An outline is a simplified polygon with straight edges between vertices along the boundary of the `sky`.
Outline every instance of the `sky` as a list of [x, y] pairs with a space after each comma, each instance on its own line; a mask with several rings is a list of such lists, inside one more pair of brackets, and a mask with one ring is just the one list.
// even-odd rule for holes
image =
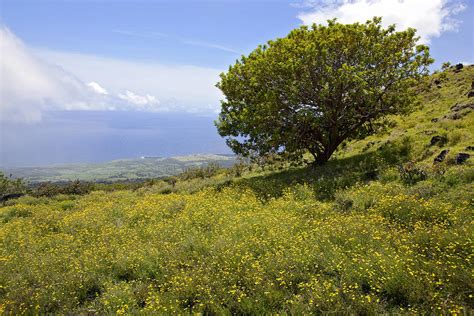
[[416, 27], [421, 42], [430, 46], [436, 70], [444, 61], [474, 63], [474, 0], [212, 0], [140, 0], [136, 1], [92, 0], [30, 0], [0, 0], [0, 166], [26, 166], [76, 162], [94, 162], [151, 155], [169, 156], [196, 153], [231, 153], [212, 125], [217, 116], [222, 95], [215, 85], [223, 72], [243, 54], [247, 54], [260, 44], [272, 39], [285, 36], [292, 29], [305, 24], [322, 23], [335, 17], [342, 23], [364, 22], [374, 16], [381, 16], [386, 25], [395, 23], [400, 30], [410, 27]]

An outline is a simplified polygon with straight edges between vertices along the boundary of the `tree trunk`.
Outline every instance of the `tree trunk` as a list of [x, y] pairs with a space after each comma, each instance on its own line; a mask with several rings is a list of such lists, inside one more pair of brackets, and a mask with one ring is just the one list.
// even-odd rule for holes
[[317, 157], [314, 162], [315, 165], [320, 166], [324, 165], [328, 161], [330, 156], [327, 156], [327, 155], [323, 153]]
[[321, 166], [327, 163], [327, 162], [337, 148], [339, 144], [331, 144], [324, 149], [324, 151], [318, 154], [311, 152], [314, 158], [314, 160], [313, 164], [317, 166]]

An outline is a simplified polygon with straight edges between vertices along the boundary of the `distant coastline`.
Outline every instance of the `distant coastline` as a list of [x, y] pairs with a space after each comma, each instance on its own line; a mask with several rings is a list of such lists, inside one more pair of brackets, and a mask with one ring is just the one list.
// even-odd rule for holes
[[176, 156], [168, 157], [148, 155], [137, 158], [121, 159], [98, 163], [73, 163], [44, 166], [18, 167], [0, 167], [0, 171], [15, 178], [21, 178], [31, 183], [46, 182], [61, 182], [77, 180], [86, 181], [124, 181], [165, 177], [178, 174], [189, 168], [202, 166], [212, 163], [216, 163], [223, 167], [230, 167], [235, 163], [236, 157], [231, 154], [194, 154], [192, 155]]

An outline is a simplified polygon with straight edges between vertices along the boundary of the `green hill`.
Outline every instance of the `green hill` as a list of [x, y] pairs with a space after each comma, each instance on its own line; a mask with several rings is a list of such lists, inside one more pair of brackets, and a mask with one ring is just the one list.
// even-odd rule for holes
[[[469, 314], [473, 312], [473, 237], [474, 179], [473, 156], [474, 131], [473, 98], [467, 97], [474, 79], [474, 67], [452, 68], [429, 77], [418, 89], [422, 102], [420, 108], [407, 117], [394, 117], [393, 127], [363, 140], [346, 144], [326, 166], [291, 167], [284, 164], [269, 164], [263, 167], [237, 165], [207, 177], [195, 171], [179, 177], [176, 183], [162, 181], [134, 191], [96, 191], [83, 196], [60, 195], [50, 198], [35, 198], [28, 196], [8, 201], [0, 210], [0, 311], [4, 313], [140, 314], [264, 314], [271, 313], [300, 314], [339, 313], [370, 314], [388, 313], [407, 314]], [[434, 162], [443, 150], [448, 150], [444, 158]]]
[[76, 180], [87, 181], [103, 181], [107, 182], [136, 180], [172, 176], [182, 172], [189, 168], [198, 167], [212, 163], [216, 163], [224, 167], [229, 167], [235, 162], [235, 158], [230, 155], [202, 154], [195, 155], [168, 157], [142, 157], [138, 159], [127, 159], [117, 160], [101, 163], [90, 163], [57, 165], [42, 167], [30, 167], [4, 168], [3, 172], [16, 178], [21, 178], [31, 183], [43, 182], [47, 181], [56, 182], [72, 181]]

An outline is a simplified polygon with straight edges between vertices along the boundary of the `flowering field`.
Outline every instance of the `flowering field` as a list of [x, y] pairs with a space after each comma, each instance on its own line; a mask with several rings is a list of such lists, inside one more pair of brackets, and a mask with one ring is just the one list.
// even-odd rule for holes
[[[429, 76], [422, 94], [423, 106], [409, 116], [396, 118], [392, 129], [342, 147], [327, 165], [317, 168], [270, 164], [259, 170], [242, 168], [189, 170], [175, 179], [151, 181], [149, 186], [125, 187], [118, 185], [96, 187], [94, 192], [76, 190], [48, 191], [6, 202], [0, 206], [0, 314], [191, 314], [318, 314], [327, 312], [361, 314], [474, 314], [473, 246], [474, 226], [474, 167], [472, 155], [474, 139], [474, 112], [466, 96], [474, 79], [474, 65], [460, 72], [446, 71]], [[472, 157], [460, 163], [457, 159], [461, 153]], [[434, 162], [444, 150], [446, 154], [443, 162]]]
[[[309, 186], [297, 185], [286, 189], [281, 197], [262, 202], [251, 190], [243, 188], [206, 189], [194, 194], [161, 194], [125, 191], [108, 193], [95, 192], [80, 198], [61, 196], [50, 199], [24, 198], [17, 203], [0, 209], [0, 307], [2, 312], [23, 313], [65, 312], [84, 313], [183, 313], [198, 312], [219, 314], [280, 312], [293, 313], [337, 312], [372, 313], [393, 312], [472, 313], [472, 206], [467, 199], [454, 205], [437, 198], [424, 199], [408, 193], [404, 187], [375, 183], [355, 187], [344, 193], [345, 198], [351, 197], [355, 204], [349, 211], [336, 202], [321, 202], [315, 199]], [[358, 203], [358, 198], [370, 203]]]

